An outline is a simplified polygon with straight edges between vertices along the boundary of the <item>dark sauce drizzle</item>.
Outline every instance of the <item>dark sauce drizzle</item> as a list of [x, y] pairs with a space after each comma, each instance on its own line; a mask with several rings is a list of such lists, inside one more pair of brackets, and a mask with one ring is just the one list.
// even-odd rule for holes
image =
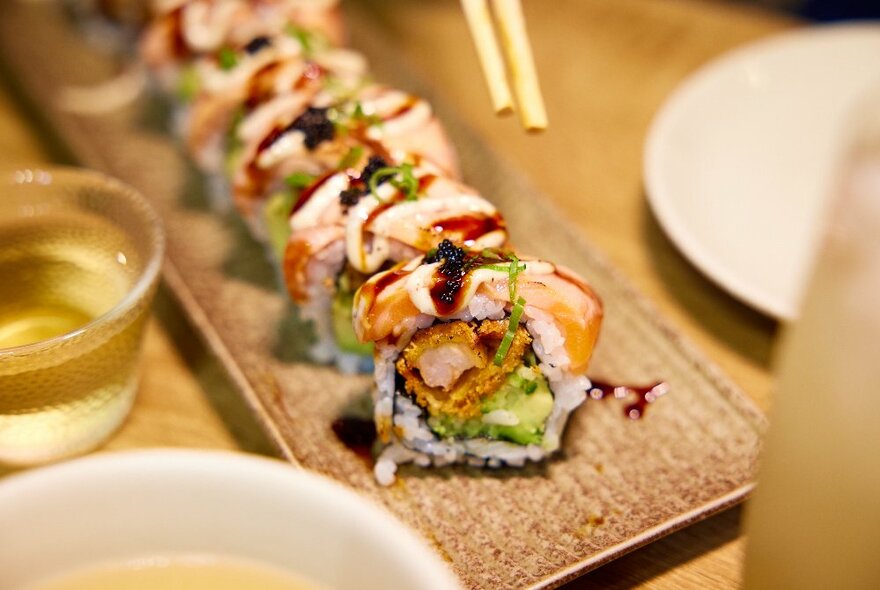
[[406, 271], [398, 269], [389, 271], [383, 274], [377, 279], [366, 282], [361, 288], [362, 296], [371, 302], [376, 300], [384, 290], [395, 283], [399, 280], [409, 275], [410, 271]]
[[410, 111], [418, 104], [420, 99], [415, 96], [409, 96], [399, 108], [393, 112], [381, 118], [386, 122], [402, 116]]
[[443, 235], [453, 235], [467, 246], [471, 245], [474, 241], [483, 236], [494, 231], [505, 229], [505, 225], [502, 219], [498, 215], [488, 216], [472, 216], [462, 216], [441, 220], [434, 223], [432, 230], [437, 233]]
[[431, 296], [435, 306], [440, 315], [446, 315], [454, 311], [459, 298], [466, 283], [468, 266], [468, 256], [464, 249], [456, 246], [449, 240], [445, 239], [440, 243], [435, 252], [426, 256], [424, 262], [431, 264], [442, 261], [442, 263], [435, 273], [433, 283], [430, 289]]
[[292, 215], [298, 212], [314, 195], [335, 173], [331, 171], [324, 174], [318, 178], [309, 186], [302, 190], [291, 212]]
[[252, 75], [248, 84], [247, 97], [244, 104], [246, 111], [250, 112], [260, 105], [268, 101], [274, 94], [273, 82], [281, 64], [277, 61], [273, 61], [264, 65], [256, 72]]
[[179, 59], [184, 59], [189, 57], [192, 53], [188, 45], [185, 40], [183, 30], [183, 7], [181, 6], [169, 13], [167, 17], [169, 24], [169, 34], [172, 46], [171, 48], [174, 56]]
[[372, 462], [372, 449], [377, 437], [376, 427], [372, 419], [352, 416], [344, 416], [333, 421], [331, 427], [338, 440], [357, 455], [367, 462]]
[[619, 399], [624, 399], [634, 394], [638, 397], [634, 402], [627, 404], [624, 408], [624, 415], [633, 421], [643, 417], [649, 404], [653, 403], [660, 397], [666, 394], [670, 390], [667, 382], [658, 382], [648, 385], [615, 385], [603, 381], [591, 379], [592, 388], [587, 392], [591, 399], [597, 400], [614, 398]]

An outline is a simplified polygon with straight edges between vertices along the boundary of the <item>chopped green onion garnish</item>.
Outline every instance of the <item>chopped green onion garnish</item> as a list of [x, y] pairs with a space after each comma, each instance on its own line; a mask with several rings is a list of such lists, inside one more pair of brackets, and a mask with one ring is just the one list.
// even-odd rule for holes
[[176, 91], [178, 98], [185, 102], [190, 102], [198, 95], [201, 84], [199, 75], [197, 70], [193, 65], [182, 70], [178, 80]]
[[224, 47], [218, 52], [218, 61], [222, 70], [229, 70], [235, 67], [239, 61], [236, 53], [232, 48]]
[[405, 200], [409, 201], [418, 199], [418, 193], [419, 183], [413, 174], [413, 168], [411, 164], [405, 163], [397, 167], [389, 167], [381, 168], [375, 172], [370, 178], [369, 185], [370, 193], [377, 199], [382, 201], [377, 192], [379, 184], [386, 179], [397, 189], [404, 192]]
[[483, 264], [478, 268], [508, 273], [509, 289], [509, 293], [510, 301], [516, 301], [518, 275], [527, 267], [524, 263], [520, 263], [518, 258], [514, 254], [510, 254], [511, 261], [508, 265], [500, 264]]
[[509, 293], [510, 301], [512, 302], [516, 301], [517, 289], [517, 281], [520, 271], [524, 269], [520, 269], [519, 258], [511, 252], [510, 257], [511, 262], [508, 269], [509, 287]]
[[482, 258], [494, 260], [504, 260], [501, 256], [495, 252], [487, 248], [482, 251], [480, 255]]
[[308, 57], [314, 54], [316, 42], [314, 34], [310, 32], [295, 26], [292, 24], [288, 24], [285, 28], [286, 33], [297, 40], [302, 48], [303, 54]]
[[524, 310], [525, 302], [524, 298], [520, 297], [516, 300], [510, 316], [508, 326], [505, 334], [494, 357], [493, 362], [496, 366], [501, 366], [510, 348], [520, 321], [520, 319]]
[[338, 167], [339, 169], [344, 170], [355, 166], [360, 161], [364, 151], [363, 147], [354, 145], [340, 161]]
[[508, 273], [509, 271], [509, 265], [489, 264], [484, 264], [478, 268], [492, 270], [494, 271]]
[[351, 117], [355, 120], [364, 123], [367, 127], [379, 125], [383, 122], [381, 118], [375, 114], [367, 115], [364, 111], [361, 103], [359, 101], [355, 103], [355, 107]]
[[289, 186], [296, 189], [302, 189], [311, 185], [315, 181], [315, 176], [301, 172], [296, 172], [284, 178], [285, 183]]
[[331, 107], [327, 109], [326, 116], [333, 126], [335, 135], [342, 136], [347, 135], [349, 130], [346, 124], [345, 118], [339, 108], [335, 107]]
[[525, 385], [524, 390], [527, 395], [529, 395], [535, 392], [538, 386], [538, 385], [537, 381], [531, 380], [533, 381], [527, 381]]

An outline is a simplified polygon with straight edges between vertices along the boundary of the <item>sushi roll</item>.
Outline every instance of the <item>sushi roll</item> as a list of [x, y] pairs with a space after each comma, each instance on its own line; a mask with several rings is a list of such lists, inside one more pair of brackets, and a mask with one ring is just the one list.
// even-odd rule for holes
[[323, 176], [302, 192], [289, 220], [290, 236], [286, 241], [283, 259], [285, 283], [292, 300], [299, 304], [302, 316], [313, 322], [318, 342], [313, 351], [314, 359], [323, 362], [334, 359], [341, 369], [349, 372], [370, 366], [372, 347], [358, 342], [352, 328], [352, 302], [355, 290], [373, 274], [398, 262], [409, 260], [434, 248], [445, 239], [456, 240], [476, 249], [499, 247], [507, 242], [506, 224], [497, 209], [473, 189], [447, 177], [429, 163], [393, 167], [379, 156], [361, 157], [346, 169]]
[[338, 104], [366, 83], [367, 65], [364, 56], [351, 50], [313, 43], [300, 36], [281, 34], [273, 37], [261, 35], [252, 39], [240, 49], [226, 51], [224, 60], [202, 58], [194, 63], [197, 79], [191, 88], [192, 97], [180, 97], [191, 102], [181, 133], [190, 154], [202, 170], [209, 174], [223, 174], [224, 154], [230, 154], [230, 161], [234, 160], [235, 150], [240, 144], [238, 137], [239, 128], [253, 126], [253, 121], [270, 120], [283, 113], [299, 117], [309, 106]]
[[338, 0], [154, 0], [153, 5], [154, 16], [141, 38], [140, 52], [143, 60], [164, 92], [185, 95], [197, 76], [192, 70], [192, 62], [197, 56], [218, 55], [226, 48], [235, 49], [243, 47], [251, 40], [259, 36], [273, 36], [284, 32], [324, 39], [330, 44], [341, 45], [344, 40], [344, 32]]
[[398, 464], [412, 462], [422, 466], [462, 463], [485, 467], [516, 466], [544, 459], [558, 449], [567, 418], [584, 400], [591, 385], [585, 373], [604, 317], [601, 301], [585, 281], [563, 267], [501, 249], [466, 250], [444, 240], [437, 249], [368, 279], [354, 297], [354, 328], [360, 341], [374, 343], [375, 373], [374, 413], [379, 438], [385, 446], [374, 467], [377, 480], [385, 486], [393, 482]]
[[374, 84], [361, 89], [350, 99], [335, 105], [311, 104], [304, 110], [290, 109], [270, 117], [250, 118], [239, 125], [238, 138], [240, 142], [239, 155], [232, 157], [232, 195], [234, 204], [257, 238], [268, 241], [266, 216], [287, 218], [304, 177], [315, 177], [343, 168], [353, 152], [382, 158], [390, 167], [407, 163], [426, 162], [440, 169], [446, 175], [457, 176], [458, 166], [456, 154], [442, 126], [427, 102], [415, 96], [384, 86]]

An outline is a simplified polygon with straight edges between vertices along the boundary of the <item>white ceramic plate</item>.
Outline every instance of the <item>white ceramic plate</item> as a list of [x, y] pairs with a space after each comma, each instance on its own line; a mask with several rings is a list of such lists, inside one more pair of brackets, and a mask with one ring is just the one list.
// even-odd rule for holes
[[825, 203], [832, 190], [836, 163], [855, 104], [880, 78], [880, 26], [863, 24], [814, 27], [776, 36], [732, 51], [697, 71], [674, 92], [653, 121], [645, 147], [645, 180], [649, 200], [659, 222], [678, 248], [703, 272], [735, 296], [780, 320], [796, 317], [803, 282], [808, 272], [816, 239], [820, 233]]
[[331, 480], [278, 461], [240, 454], [203, 451], [159, 450], [100, 454], [11, 476], [0, 483], [0, 589], [25, 588], [47, 578], [93, 566], [161, 556], [217, 555], [234, 557], [293, 571], [327, 588], [460, 590], [450, 571], [426, 544], [385, 510]]

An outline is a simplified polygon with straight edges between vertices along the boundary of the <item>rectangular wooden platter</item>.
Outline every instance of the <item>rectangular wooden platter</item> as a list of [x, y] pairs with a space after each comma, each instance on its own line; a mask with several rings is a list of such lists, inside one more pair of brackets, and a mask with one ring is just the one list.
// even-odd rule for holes
[[7, 2], [0, 5], [0, 41], [10, 74], [32, 100], [41, 118], [83, 165], [116, 176], [141, 190], [163, 215], [168, 235], [168, 258], [163, 277], [285, 458], [295, 465], [330, 476], [383, 505], [426, 537], [469, 588], [551, 588], [651, 541], [741, 501], [751, 489], [764, 417], [717, 369], [670, 328], [582, 236], [577, 234], [548, 202], [456, 117], [453, 109], [401, 65], [394, 47], [378, 35], [357, 34], [375, 29], [363, 14], [349, 14], [354, 46], [367, 54], [379, 79], [430, 98], [460, 151], [466, 179], [499, 205], [521, 250], [568, 265], [587, 277], [606, 304], [606, 320], [590, 373], [611, 381], [641, 383], [663, 378], [672, 392], [650, 407], [643, 420], [627, 420], [620, 401], [587, 402], [573, 417], [564, 439], [564, 451], [552, 461], [518, 470], [483, 471], [461, 467], [427, 470], [404, 466], [397, 484], [387, 489], [376, 485], [369, 465], [336, 439], [330, 425], [352, 401], [363, 397], [370, 385], [369, 376], [347, 376], [304, 360], [309, 333], [281, 293], [271, 266], [234, 213], [211, 210], [203, 180], [191, 167], [168, 132], [168, 107], [150, 97], [106, 115], [85, 117], [65, 112], [58, 100], [69, 85], [93, 84], [114, 76], [119, 62], [87, 39], [53, 3]]

